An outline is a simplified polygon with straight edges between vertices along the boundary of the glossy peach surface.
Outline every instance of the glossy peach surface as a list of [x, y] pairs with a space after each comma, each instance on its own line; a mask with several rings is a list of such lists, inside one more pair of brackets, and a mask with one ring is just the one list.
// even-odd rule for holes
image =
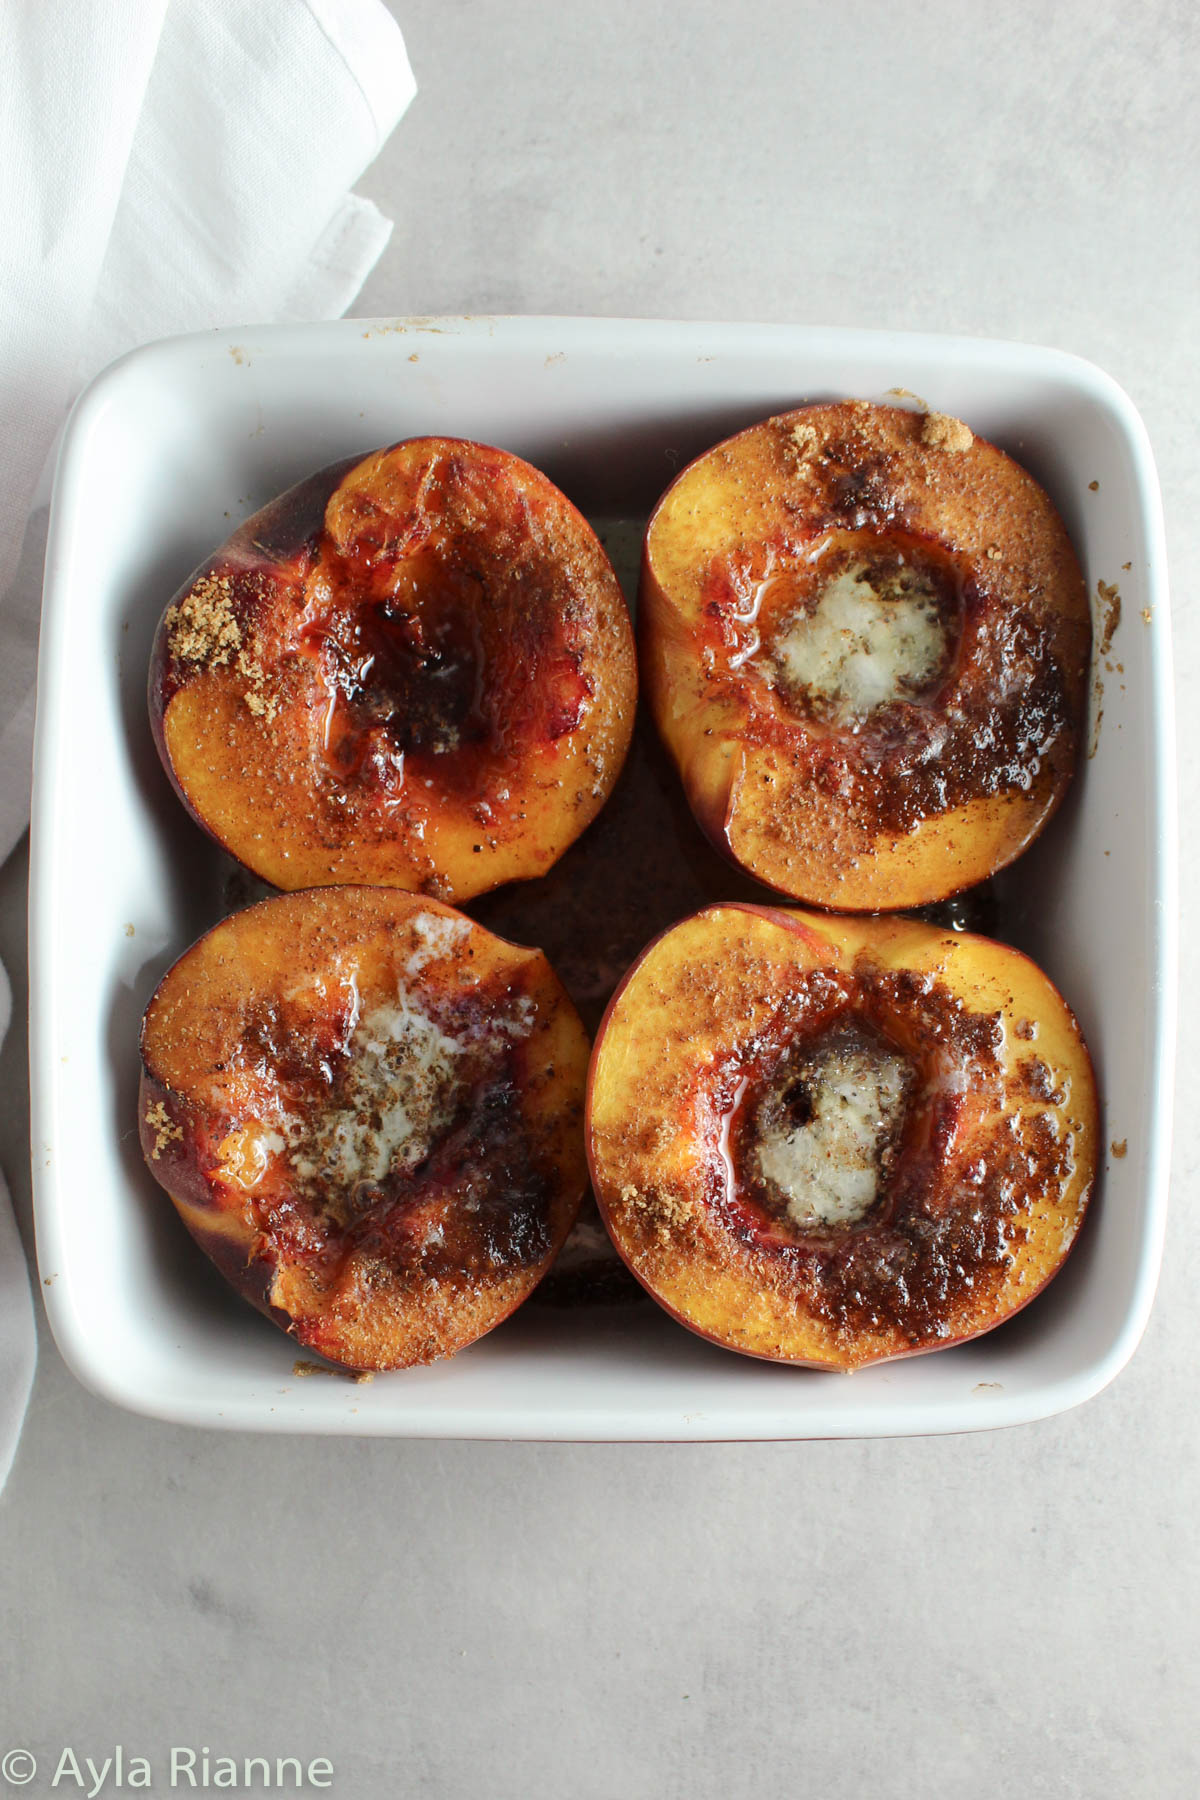
[[[769, 886], [809, 903], [853, 911], [900, 909], [943, 899], [1007, 865], [1035, 839], [1062, 798], [1076, 763], [1082, 729], [1090, 638], [1088, 599], [1066, 530], [1042, 488], [1014, 461], [957, 422], [887, 406], [843, 402], [801, 408], [755, 426], [698, 457], [663, 496], [647, 528], [638, 626], [648, 700], [700, 823], [716, 844]], [[873, 569], [917, 586], [937, 634], [938, 652], [916, 678], [860, 708], [832, 706], [811, 687], [789, 690], [779, 647], [817, 612], [831, 581], [866, 580]]]
[[[1098, 1151], [1097, 1105], [1090, 1060], [1073, 1017], [1054, 988], [1027, 958], [1003, 945], [900, 918], [857, 920], [768, 907], [717, 904], [664, 933], [644, 954], [613, 1001], [592, 1057], [588, 1115], [589, 1155], [602, 1214], [633, 1273], [685, 1325], [731, 1348], [773, 1360], [844, 1370], [942, 1347], [985, 1332], [1025, 1306], [1055, 1273], [1072, 1246], [1091, 1193]], [[878, 1170], [875, 1202], [856, 1220], [795, 1222], [753, 1171], [755, 1108], [772, 1087], [794, 1087], [805, 1056], [845, 1039], [887, 1056], [905, 1071], [907, 1100]]]
[[502, 883], [542, 873], [585, 828], [612, 788], [628, 745], [637, 693], [632, 634], [619, 584], [591, 528], [546, 476], [505, 451], [449, 438], [421, 438], [322, 471], [254, 515], [181, 589], [159, 625], [150, 674], [150, 713], [160, 754], [178, 793], [200, 823], [253, 872], [281, 889], [360, 882], [401, 887], [460, 901]]
[[238, 1290], [303, 1344], [355, 1369], [372, 1370], [434, 1361], [473, 1341], [513, 1311], [542, 1277], [571, 1226], [586, 1179], [580, 1121], [588, 1044], [577, 1015], [542, 954], [506, 943], [446, 906], [392, 890], [319, 889], [265, 901], [216, 925], [173, 966], [154, 993], [143, 1024], [139, 1128], [146, 1161], [196, 1240]]

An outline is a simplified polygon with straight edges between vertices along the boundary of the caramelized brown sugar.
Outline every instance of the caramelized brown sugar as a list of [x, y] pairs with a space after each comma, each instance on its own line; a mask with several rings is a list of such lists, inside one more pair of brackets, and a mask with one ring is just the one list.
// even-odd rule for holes
[[214, 926], [163, 978], [144, 1016], [139, 1124], [144, 1154], [191, 1232], [234, 1286], [306, 1346], [358, 1370], [405, 1366], [452, 1354], [509, 1315], [542, 1277], [571, 1227], [586, 1181], [581, 1124], [588, 1041], [576, 1013], [543, 955], [505, 942], [445, 905], [391, 889], [319, 889], [267, 900]]
[[858, 402], [803, 407], [745, 431], [693, 462], [663, 497], [647, 529], [640, 594], [643, 675], [650, 706], [699, 821], [715, 842], [764, 883], [798, 899], [851, 912], [897, 909], [935, 902], [986, 878], [1026, 849], [1060, 801], [1077, 762], [1091, 644], [1086, 588], [1065, 530], [1045, 492], [1017, 464], [956, 421]]
[[1098, 1130], [1091, 1062], [1066, 1003], [1029, 960], [1006, 946], [905, 918], [857, 919], [746, 905], [716, 905], [679, 924], [649, 947], [615, 997], [598, 1037], [589, 1078], [588, 1135], [593, 1184], [613, 1239], [641, 1283], [685, 1325], [731, 1348], [773, 1360], [844, 1369], [943, 1347], [987, 1331], [1027, 1304], [1058, 1269], [1074, 1241], [1093, 1186]]
[[600, 809], [625, 757], [637, 700], [632, 630], [617, 579], [588, 523], [544, 475], [505, 451], [457, 440], [425, 437], [322, 472], [254, 516], [183, 588], [161, 621], [152, 662], [149, 705], [157, 743], [170, 777], [194, 816], [255, 874], [283, 889], [359, 882], [396, 886], [456, 901], [546, 870]]

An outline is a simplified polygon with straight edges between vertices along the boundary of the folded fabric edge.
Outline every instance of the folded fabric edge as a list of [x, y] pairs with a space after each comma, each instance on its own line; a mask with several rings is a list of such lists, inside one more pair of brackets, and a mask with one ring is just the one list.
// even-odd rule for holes
[[372, 202], [353, 193], [346, 195], [317, 240], [277, 316], [283, 321], [341, 316], [352, 303], [388, 243], [394, 226]]
[[380, 0], [302, 0], [307, 9], [360, 88], [372, 116], [378, 135], [376, 149], [380, 148], [416, 94], [417, 86], [399, 26]]

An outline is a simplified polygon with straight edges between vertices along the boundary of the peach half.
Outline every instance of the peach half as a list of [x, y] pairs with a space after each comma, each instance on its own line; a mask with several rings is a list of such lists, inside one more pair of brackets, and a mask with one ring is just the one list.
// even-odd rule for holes
[[275, 896], [216, 925], [171, 967], [150, 1001], [143, 1024], [139, 1125], [144, 1156], [190, 1232], [236, 1289], [302, 1344], [353, 1370], [391, 1369], [449, 1356], [495, 1326], [523, 1301], [549, 1267], [573, 1223], [587, 1179], [581, 1120], [589, 1043], [576, 1013], [542, 953], [509, 944], [443, 904], [394, 890], [358, 887]]
[[163, 614], [153, 650], [148, 701], [155, 740], [171, 782], [197, 821], [253, 873], [280, 889], [355, 883], [396, 886], [454, 902], [544, 871], [585, 828], [610, 793], [628, 746], [636, 702], [636, 659], [627, 608], [612, 568], [588, 523], [545, 475], [504, 450], [447, 438], [419, 438], [321, 471], [254, 515], [186, 583]]
[[684, 1325], [729, 1348], [774, 1361], [845, 1370], [955, 1344], [989, 1330], [1023, 1308], [1058, 1270], [1076, 1238], [1093, 1186], [1099, 1133], [1091, 1062], [1073, 1017], [1054, 987], [1027, 958], [1006, 946], [899, 917], [866, 920], [731, 903], [710, 907], [669, 930], [643, 954], [612, 1003], [592, 1054], [587, 1130], [594, 1189], [613, 1240], [639, 1282]]
[[713, 841], [766, 885], [805, 902], [847, 911], [902, 909], [942, 900], [1005, 867], [1028, 846], [1056, 809], [1075, 769], [1086, 700], [1091, 627], [1086, 589], [1066, 531], [1045, 491], [1011, 459], [954, 419], [858, 402], [811, 405], [751, 427], [692, 462], [662, 498], [647, 528], [639, 602], [643, 679], [656, 723], [680, 771], [693, 812]]

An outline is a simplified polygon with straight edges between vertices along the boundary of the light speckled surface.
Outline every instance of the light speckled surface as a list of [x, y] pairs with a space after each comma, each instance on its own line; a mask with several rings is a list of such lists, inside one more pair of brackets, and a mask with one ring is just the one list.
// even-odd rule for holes
[[[1200, 1780], [1190, 1703], [1200, 1638], [1196, 1420], [1190, 1354], [1199, 1130], [1188, 1084], [1200, 1047], [1185, 1008], [1173, 1211], [1159, 1304], [1140, 1353], [1112, 1388], [1079, 1412], [1017, 1431], [944, 1440], [675, 1448], [269, 1440], [174, 1430], [115, 1412], [75, 1385], [47, 1338], [26, 1433], [1, 1508], [0, 1750], [24, 1744], [52, 1763], [64, 1743], [99, 1759], [118, 1742], [153, 1762], [161, 1791], [172, 1743], [234, 1755], [328, 1756], [348, 1800], [402, 1796], [662, 1800], [784, 1791], [858, 1796], [1191, 1796]], [[1184, 4], [847, 5], [544, 5], [396, 1], [422, 92], [363, 188], [397, 219], [397, 235], [356, 310], [366, 313], [514, 310], [774, 319], [958, 331], [1052, 343], [1096, 359], [1126, 386], [1145, 417], [1160, 462], [1174, 579], [1184, 796], [1196, 767], [1197, 724], [1186, 699], [1200, 649], [1187, 575], [1200, 550], [1194, 315], [1200, 272], [1196, 14]], [[28, 1229], [22, 1051], [15, 1040], [3, 1052], [3, 1157]], [[22, 1003], [23, 857], [0, 874], [0, 944]], [[1189, 916], [1197, 860], [1185, 833], [1182, 873]], [[1191, 992], [1197, 963], [1185, 929], [1183, 993]]]

